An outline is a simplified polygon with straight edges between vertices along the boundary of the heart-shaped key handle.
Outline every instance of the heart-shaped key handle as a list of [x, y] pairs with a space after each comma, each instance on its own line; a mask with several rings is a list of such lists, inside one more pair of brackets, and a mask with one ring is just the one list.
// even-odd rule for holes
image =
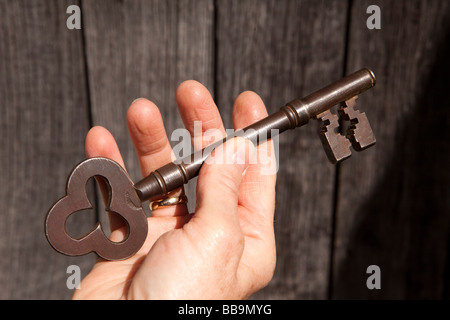
[[[123, 260], [135, 254], [142, 246], [147, 236], [148, 229], [147, 218], [136, 193], [132, 182], [122, 167], [114, 161], [104, 158], [92, 158], [82, 162], [73, 169], [67, 181], [66, 196], [55, 203], [48, 213], [45, 223], [45, 233], [48, 240], [54, 249], [66, 255], [77, 256], [95, 252], [102, 258], [109, 260]], [[117, 213], [126, 221], [128, 229], [127, 237], [122, 242], [113, 242], [107, 238], [99, 224], [85, 236], [79, 239], [72, 238], [66, 231], [66, 221], [69, 216], [81, 210], [93, 208], [86, 194], [86, 185], [89, 179], [95, 176], [100, 176], [107, 180], [110, 187], [109, 203], [106, 209], [111, 212]]]

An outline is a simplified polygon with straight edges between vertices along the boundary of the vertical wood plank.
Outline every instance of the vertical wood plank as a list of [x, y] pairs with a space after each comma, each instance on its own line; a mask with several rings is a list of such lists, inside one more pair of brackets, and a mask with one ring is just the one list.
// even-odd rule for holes
[[[449, 250], [448, 246], [450, 219], [449, 187], [450, 175], [448, 168], [450, 161], [449, 137], [450, 101], [448, 93], [448, 84], [450, 44], [450, 3], [443, 1], [364, 1], [354, 1], [349, 47], [348, 70], [364, 65], [372, 67], [379, 80], [373, 92], [360, 98], [361, 109], [365, 111], [370, 119], [378, 141], [375, 148], [352, 158], [343, 164], [339, 181], [339, 191], [335, 248], [335, 262], [333, 270], [333, 298], [433, 299], [443, 298], [445, 263]], [[366, 26], [366, 8], [372, 4], [378, 4], [382, 13], [382, 30], [368, 30]], [[381, 290], [368, 290], [366, 286], [366, 270], [369, 265], [378, 265], [381, 269]]]
[[[66, 26], [66, 8], [71, 4], [78, 4], [78, 1], [18, 1], [0, 0], [0, 7], [0, 94], [1, 122], [0, 157], [0, 216], [0, 299], [53, 299], [70, 298], [74, 293], [66, 288], [66, 270], [69, 265], [77, 264], [85, 275], [94, 261], [94, 257], [68, 258], [53, 251], [45, 239], [43, 226], [46, 213], [54, 202], [64, 195], [67, 176], [73, 166], [84, 158], [84, 138], [89, 125], [89, 113], [85, 79], [81, 31], [69, 31]], [[72, 232], [79, 232], [87, 226], [94, 226], [95, 211], [76, 219], [71, 225]]]
[[[347, 1], [278, 0], [216, 1], [211, 0], [157, 1], [106, 0], [46, 1], [0, 0], [0, 80], [1, 118], [0, 197], [2, 221], [0, 225], [0, 299], [50, 299], [69, 298], [73, 293], [66, 288], [66, 266], [78, 264], [84, 276], [96, 257], [68, 258], [55, 253], [45, 241], [42, 223], [51, 204], [64, 194], [65, 180], [71, 168], [84, 158], [84, 138], [89, 126], [89, 88], [94, 124], [108, 127], [117, 139], [132, 178], [139, 179], [140, 173], [125, 123], [126, 109], [135, 98], [145, 97], [154, 101], [161, 109], [168, 133], [183, 126], [175, 107], [175, 89], [182, 80], [195, 79], [203, 83], [214, 93], [227, 128], [231, 128], [232, 100], [245, 89], [260, 93], [270, 112], [295, 97], [305, 95], [342, 76], [342, 65], [347, 64], [347, 74], [365, 65], [373, 68], [378, 78], [377, 88], [360, 97], [361, 109], [368, 114], [378, 140], [378, 146], [343, 162], [335, 185], [335, 168], [328, 163], [321, 148], [314, 123], [280, 137], [280, 169], [278, 177], [275, 225], [278, 255], [278, 264], [273, 281], [253, 298], [327, 298], [330, 258], [334, 186], [338, 186], [337, 210], [332, 277], [332, 298], [448, 298], [450, 276], [448, 196], [449, 182], [449, 97], [447, 93], [450, 49], [450, 4], [439, 0], [387, 1], [353, 1], [348, 47], [348, 61], [344, 61]], [[81, 4], [83, 8], [84, 31], [69, 31], [66, 27], [66, 7], [72, 4]], [[381, 267], [382, 290], [369, 291], [366, 286], [366, 268], [373, 263]], [[382, 30], [366, 29], [367, 6], [378, 3], [382, 11]], [[70, 232], [80, 234], [96, 221], [94, 212], [85, 212], [70, 222]], [[88, 87], [83, 48], [83, 32], [85, 33], [89, 75]], [[193, 199], [194, 189], [189, 187], [188, 194]]]
[[[252, 90], [260, 94], [270, 113], [277, 111], [281, 106], [295, 98], [304, 96], [342, 77], [347, 5], [346, 1], [251, 1], [217, 1], [217, 58], [216, 91], [220, 110], [228, 128], [232, 128], [231, 116], [233, 100], [241, 91]], [[275, 223], [277, 247], [277, 265], [274, 278], [267, 288], [256, 294], [253, 298], [284, 299], [327, 299], [330, 256], [335, 169], [326, 159], [317, 132], [317, 124], [312, 124], [292, 132], [283, 134], [279, 139], [280, 167], [278, 174]]]
[[[193, 79], [198, 80], [213, 92], [213, 5], [211, 0], [169, 1], [119, 1], [115, 0], [93, 1], [83, 0], [83, 10], [86, 26], [87, 51], [89, 70], [90, 93], [92, 98], [93, 122], [110, 130], [116, 139], [131, 177], [135, 181], [142, 178], [126, 125], [126, 111], [134, 99], [144, 97], [154, 102], [160, 108], [169, 138], [174, 129], [184, 128], [175, 103], [175, 92], [178, 85], [184, 80]], [[189, 206], [192, 211], [195, 204], [195, 181], [186, 188], [190, 200]]]

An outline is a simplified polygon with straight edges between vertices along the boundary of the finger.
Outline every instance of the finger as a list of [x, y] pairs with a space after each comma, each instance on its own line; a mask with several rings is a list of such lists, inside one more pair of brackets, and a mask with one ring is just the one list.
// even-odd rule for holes
[[187, 225], [186, 232], [192, 231], [204, 237], [201, 246], [202, 250], [211, 251], [208, 255], [225, 263], [224, 268], [232, 268], [229, 270], [237, 270], [245, 247], [244, 234], [240, 225], [238, 210], [239, 189], [245, 171], [255, 151], [253, 144], [248, 140], [241, 138], [235, 138], [215, 149], [212, 154], [205, 162], [200, 171], [197, 184], [197, 207], [194, 216]]
[[204, 163], [200, 171], [197, 186], [197, 209], [195, 215], [195, 219], [208, 220], [210, 225], [227, 225], [232, 224], [239, 229], [239, 219], [237, 214], [239, 191], [240, 186], [244, 173], [254, 154], [255, 148], [249, 140], [242, 138], [234, 138], [214, 150], [212, 154]]
[[225, 131], [221, 117], [210, 93], [203, 85], [196, 81], [190, 80], [182, 83], [178, 88], [176, 94], [176, 99], [181, 117], [186, 128], [189, 132], [191, 137], [191, 141], [195, 151], [202, 149], [212, 143], [225, 137]]
[[[241, 225], [246, 236], [246, 248], [252, 248], [245, 251], [243, 255], [239, 278], [243, 281], [243, 286], [255, 286], [255, 289], [264, 287], [271, 279], [274, 271], [276, 259], [276, 252], [273, 222], [275, 207], [276, 162], [274, 145], [272, 141], [268, 141], [257, 146], [257, 162], [250, 164], [241, 184], [239, 200]], [[268, 113], [262, 100], [256, 93], [247, 91], [239, 95], [235, 101], [233, 109], [233, 123], [236, 130], [245, 127], [266, 117]], [[257, 268], [246, 268], [245, 266], [254, 266], [256, 262]]]
[[[91, 129], [86, 136], [85, 147], [85, 153], [88, 158], [99, 157], [104, 157], [115, 161], [125, 169], [124, 163], [116, 142], [114, 138], [109, 131], [102, 127], [96, 126]], [[124, 226], [125, 222], [119, 217], [116, 214], [108, 213], [110, 225], [110, 228], [112, 232]], [[98, 184], [104, 200], [106, 203], [109, 198], [109, 189], [104, 179], [95, 178]]]
[[[238, 203], [252, 213], [252, 217], [249, 217], [248, 225], [260, 228], [261, 225], [270, 232], [273, 232], [273, 219], [275, 200], [276, 166], [276, 160], [272, 141], [268, 141], [257, 146], [257, 162], [250, 165], [242, 182], [241, 187], [241, 194]], [[236, 130], [246, 127], [268, 116], [266, 108], [260, 97], [254, 92], [247, 91], [240, 94], [236, 99], [233, 108], [233, 124]], [[256, 219], [255, 215], [260, 215]]]
[[233, 125], [236, 130], [246, 127], [268, 116], [268, 112], [267, 111], [264, 103], [258, 94], [254, 92], [250, 91], [245, 91], [238, 96], [235, 101], [233, 105], [233, 113], [232, 115]]
[[86, 156], [89, 158], [98, 157], [104, 157], [115, 161], [121, 165], [125, 170], [125, 166], [123, 160], [116, 142], [114, 138], [108, 130], [100, 126], [96, 126], [91, 129], [86, 136], [85, 147]]
[[171, 157], [172, 149], [168, 140], [160, 111], [155, 104], [150, 101], [141, 98], [134, 101], [128, 110], [127, 115], [127, 121], [128, 129], [138, 157], [143, 176], [147, 176], [151, 172], [172, 161]]
[[[145, 99], [138, 99], [132, 103], [127, 113], [127, 121], [129, 132], [137, 154], [143, 176], [147, 176], [151, 172], [172, 161], [172, 149], [168, 139], [160, 112], [155, 104]], [[186, 203], [174, 206], [162, 208], [152, 211], [152, 216], [180, 216], [188, 214]], [[177, 197], [183, 193], [183, 188], [179, 188], [167, 195]]]

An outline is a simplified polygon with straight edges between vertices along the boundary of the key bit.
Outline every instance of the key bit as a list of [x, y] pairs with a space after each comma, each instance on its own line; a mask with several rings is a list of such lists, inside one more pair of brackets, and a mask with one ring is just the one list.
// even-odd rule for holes
[[338, 111], [340, 116], [346, 121], [350, 121], [350, 125], [347, 130], [347, 138], [351, 141], [353, 148], [357, 151], [362, 151], [372, 146], [376, 143], [376, 140], [367, 117], [366, 114], [355, 109], [356, 105], [356, 99], [359, 97], [354, 97], [354, 98], [342, 103]]
[[[326, 154], [330, 161], [335, 164], [349, 158], [352, 154], [350, 146], [359, 152], [372, 146], [377, 143], [367, 117], [365, 113], [359, 111], [355, 108], [357, 96], [346, 101], [342, 102], [338, 112], [339, 115], [333, 114], [329, 109], [315, 117], [321, 121], [319, 135]], [[339, 117], [343, 120], [350, 122], [345, 135], [340, 133], [341, 129], [339, 122]]]
[[339, 132], [340, 128], [338, 115], [334, 114], [329, 110], [327, 110], [316, 117], [321, 120], [321, 123], [319, 131], [320, 138], [326, 154], [328, 158], [331, 162], [335, 164], [344, 160], [348, 158], [352, 155], [350, 147], [351, 147], [351, 142], [343, 135]]

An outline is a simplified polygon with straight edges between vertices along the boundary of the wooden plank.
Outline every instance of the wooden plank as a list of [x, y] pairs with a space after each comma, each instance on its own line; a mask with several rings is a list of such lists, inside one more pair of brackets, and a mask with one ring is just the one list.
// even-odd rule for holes
[[[450, 3], [446, 1], [376, 1], [382, 11], [382, 30], [367, 30], [366, 25], [366, 9], [373, 1], [354, 1], [349, 44], [348, 71], [367, 65], [373, 69], [378, 78], [377, 86], [372, 93], [362, 96], [359, 103], [370, 119], [378, 141], [375, 148], [352, 158], [342, 165], [339, 181], [339, 191], [333, 277], [333, 298], [370, 299], [376, 298], [391, 299], [442, 299], [444, 287], [445, 262], [449, 251], [450, 204], [448, 200], [450, 173], [447, 168], [450, 162], [449, 135], [450, 100], [448, 93], [448, 84], [450, 44]], [[366, 270], [369, 265], [378, 265], [381, 270], [381, 290], [368, 290], [366, 286]]]
[[[343, 68], [347, 1], [242, 1], [217, 1], [217, 55], [216, 92], [221, 112], [228, 128], [232, 128], [231, 116], [233, 100], [241, 91], [252, 90], [260, 94], [270, 113], [277, 111], [281, 106], [295, 98], [304, 96], [341, 77]], [[331, 240], [335, 168], [327, 160], [318, 136], [316, 122], [296, 131], [283, 134], [279, 139], [280, 168], [278, 173], [275, 224], [277, 247], [277, 265], [274, 277], [269, 286], [252, 297], [259, 299], [322, 299], [327, 298]]]
[[[92, 255], [80, 258], [68, 258], [53, 251], [45, 239], [43, 227], [45, 216], [52, 204], [65, 193], [65, 182], [72, 167], [84, 158], [84, 138], [89, 125], [82, 40], [81, 31], [69, 31], [66, 26], [66, 8], [77, 1], [46, 0], [32, 1], [16, 1], [0, 0], [0, 7], [0, 87], [1, 113], [0, 165], [2, 172], [0, 176], [0, 213], [1, 217], [0, 230], [0, 299], [55, 299], [70, 298], [74, 293], [66, 288], [67, 266], [74, 264], [79, 265], [84, 275], [95, 261]], [[95, 212], [76, 218], [71, 224], [71, 231], [77, 233], [87, 226], [94, 225]]]
[[[87, 53], [94, 125], [102, 125], [112, 132], [117, 141], [132, 179], [136, 181], [142, 177], [132, 144], [129, 138], [125, 118], [127, 109], [134, 99], [144, 97], [156, 103], [161, 111], [169, 138], [173, 130], [183, 127], [175, 102], [175, 92], [178, 85], [184, 80], [193, 79], [200, 81], [213, 91], [213, 5], [211, 0], [169, 1], [137, 1], [85, 0], [83, 4], [83, 14], [86, 26]], [[195, 181], [186, 188], [190, 201], [189, 206], [192, 211], [195, 207]]]

